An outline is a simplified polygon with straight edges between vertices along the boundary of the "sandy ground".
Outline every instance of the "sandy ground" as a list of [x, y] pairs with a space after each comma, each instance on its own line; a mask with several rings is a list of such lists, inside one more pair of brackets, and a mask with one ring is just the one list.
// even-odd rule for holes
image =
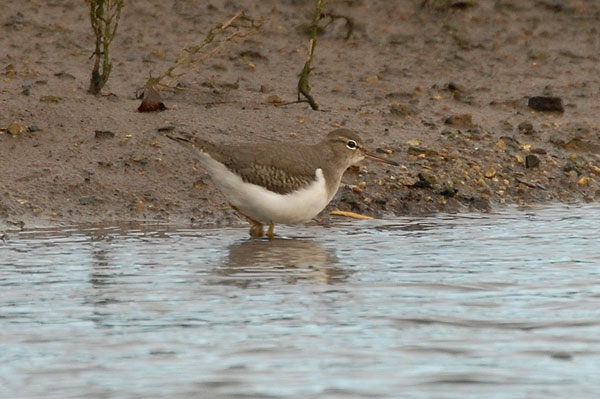
[[[593, 0], [474, 0], [470, 2], [436, 0], [331, 1], [328, 11], [354, 19], [355, 27], [349, 40], [343, 19], [328, 26], [319, 38], [311, 77], [312, 93], [323, 110], [314, 112], [305, 104], [278, 106], [273, 101], [294, 101], [298, 76], [306, 56], [308, 38], [298, 26], [309, 21], [314, 1], [171, 0], [127, 1], [112, 49], [114, 69], [101, 97], [87, 94], [94, 40], [85, 3], [71, 0], [3, 0], [0, 21], [0, 227], [58, 225], [77, 223], [153, 220], [216, 225], [243, 224], [188, 152], [165, 138], [159, 127], [198, 134], [215, 142], [286, 140], [314, 143], [332, 129], [341, 126], [359, 131], [371, 149], [390, 152], [399, 167], [364, 162], [360, 169], [347, 172], [339, 192], [328, 208], [348, 210], [378, 217], [473, 210], [485, 211], [507, 205], [597, 201], [600, 197], [600, 121], [599, 110], [600, 2]], [[152, 72], [155, 76], [171, 65], [186, 44], [202, 42], [209, 29], [240, 11], [264, 20], [260, 31], [232, 45], [181, 80], [186, 90], [162, 93], [168, 110], [157, 113], [138, 113], [134, 94]], [[560, 96], [565, 112], [537, 111], [527, 106], [532, 96]], [[95, 138], [96, 130], [114, 132], [114, 138]], [[332, 217], [324, 211], [315, 221], [326, 224]]]

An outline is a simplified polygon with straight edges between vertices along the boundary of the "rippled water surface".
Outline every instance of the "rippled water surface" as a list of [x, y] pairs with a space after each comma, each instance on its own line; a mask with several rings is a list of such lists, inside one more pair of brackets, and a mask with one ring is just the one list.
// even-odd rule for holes
[[0, 398], [542, 398], [600, 398], [600, 206], [586, 206], [481, 214], [447, 215], [379, 221], [345, 221], [331, 227], [279, 228], [282, 237], [270, 242], [248, 240], [246, 229], [194, 229], [155, 225], [137, 225], [9, 232], [0, 244]]

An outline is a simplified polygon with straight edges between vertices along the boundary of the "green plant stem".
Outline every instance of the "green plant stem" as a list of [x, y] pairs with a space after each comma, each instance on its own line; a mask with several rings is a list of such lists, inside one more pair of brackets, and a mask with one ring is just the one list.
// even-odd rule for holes
[[316, 47], [318, 30], [319, 23], [323, 14], [323, 10], [328, 0], [317, 0], [317, 4], [311, 25], [310, 39], [309, 44], [309, 50], [306, 61], [300, 75], [300, 78], [298, 84], [298, 99], [300, 102], [300, 95], [302, 94], [313, 110], [318, 110], [319, 106], [318, 105], [310, 93], [311, 89], [309, 80], [309, 76], [312, 69], [311, 65]]

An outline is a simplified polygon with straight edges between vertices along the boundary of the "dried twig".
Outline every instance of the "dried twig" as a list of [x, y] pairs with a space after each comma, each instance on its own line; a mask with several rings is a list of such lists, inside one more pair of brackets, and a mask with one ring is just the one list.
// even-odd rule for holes
[[185, 47], [181, 54], [171, 66], [161, 74], [156, 77], [150, 76], [145, 85], [147, 87], [160, 88], [174, 88], [174, 82], [183, 75], [196, 70], [208, 59], [212, 57], [224, 48], [226, 44], [240, 38], [246, 37], [254, 31], [260, 28], [260, 23], [245, 15], [243, 11], [239, 11], [225, 23], [221, 24], [210, 30], [203, 42], [198, 45]]
[[143, 99], [137, 111], [144, 112], [158, 111], [165, 109], [158, 91], [162, 88], [166, 88], [177, 89], [174, 82], [182, 76], [188, 73], [196, 70], [207, 60], [225, 48], [226, 44], [247, 36], [254, 31], [259, 29], [262, 25], [240, 11], [223, 24], [221, 24], [210, 30], [202, 43], [194, 46], [185, 46], [181, 54], [169, 68], [161, 74], [155, 77], [150, 75], [143, 88], [137, 90], [136, 97]]
[[337, 19], [344, 19], [345, 21], [346, 26], [347, 30], [346, 37], [345, 35], [344, 40], [349, 40], [354, 30], [355, 24], [353, 19], [349, 17], [343, 15], [339, 15], [330, 13], [325, 13], [320, 17], [323, 18], [329, 18], [330, 20], [323, 27], [323, 29], [325, 29]]

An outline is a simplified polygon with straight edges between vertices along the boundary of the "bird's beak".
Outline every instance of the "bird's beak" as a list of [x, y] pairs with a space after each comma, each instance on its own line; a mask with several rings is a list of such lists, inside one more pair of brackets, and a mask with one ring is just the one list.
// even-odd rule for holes
[[367, 151], [363, 151], [365, 158], [375, 161], [384, 163], [396, 166], [400, 165], [396, 162], [392, 160], [387, 159], [374, 154]]

